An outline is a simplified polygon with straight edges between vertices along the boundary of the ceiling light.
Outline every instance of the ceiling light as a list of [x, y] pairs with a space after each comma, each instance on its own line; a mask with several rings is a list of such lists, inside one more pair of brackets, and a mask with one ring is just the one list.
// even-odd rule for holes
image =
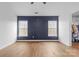
[[31, 2], [31, 4], [34, 4], [34, 2]]
[[46, 2], [43, 2], [43, 4], [46, 4]]

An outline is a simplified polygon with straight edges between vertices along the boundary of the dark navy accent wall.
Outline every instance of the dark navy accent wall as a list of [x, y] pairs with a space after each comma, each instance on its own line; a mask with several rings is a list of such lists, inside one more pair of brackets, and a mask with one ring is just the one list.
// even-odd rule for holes
[[[39, 40], [58, 40], [58, 16], [18, 16], [17, 19], [17, 39], [20, 40], [34, 40], [32, 39], [36, 40], [34, 39]], [[28, 37], [19, 37], [18, 34], [19, 34], [18, 31], [19, 30], [18, 27], [19, 26], [18, 21], [22, 20], [20, 21], [25, 20], [29, 21], [28, 22]], [[49, 20], [53, 21], [57, 21], [57, 38], [56, 36], [48, 37], [48, 22]]]

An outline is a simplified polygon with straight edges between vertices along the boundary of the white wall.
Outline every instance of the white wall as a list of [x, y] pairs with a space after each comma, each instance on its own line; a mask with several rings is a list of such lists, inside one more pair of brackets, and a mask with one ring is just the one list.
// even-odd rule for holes
[[60, 16], [59, 21], [59, 38], [60, 42], [61, 42], [66, 45], [69, 46], [73, 45], [72, 44], [72, 40], [71, 31], [71, 19], [72, 19], [71, 15], [67, 14]]
[[16, 27], [17, 29], [16, 24], [17, 24], [16, 19], [16, 15], [15, 15], [13, 11], [12, 13], [12, 10], [9, 4], [3, 3], [4, 4], [0, 4], [0, 49], [4, 48], [9, 45], [10, 45], [16, 41]]

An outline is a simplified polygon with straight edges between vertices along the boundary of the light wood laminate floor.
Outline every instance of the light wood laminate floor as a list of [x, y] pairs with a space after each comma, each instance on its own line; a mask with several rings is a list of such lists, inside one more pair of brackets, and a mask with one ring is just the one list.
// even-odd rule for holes
[[0, 56], [7, 57], [65, 57], [68, 56], [66, 57], [73, 56], [79, 56], [79, 49], [78, 48], [70, 47], [64, 45], [59, 42], [16, 42], [16, 43], [1, 50], [0, 51]]
[[73, 48], [78, 48], [79, 50], [79, 42], [73, 42], [73, 45], [72, 43]]

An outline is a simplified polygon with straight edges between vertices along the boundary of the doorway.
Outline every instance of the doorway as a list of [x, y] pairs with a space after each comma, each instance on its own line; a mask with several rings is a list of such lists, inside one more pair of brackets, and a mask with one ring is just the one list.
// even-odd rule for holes
[[72, 14], [72, 46], [76, 48], [79, 48], [79, 11]]

